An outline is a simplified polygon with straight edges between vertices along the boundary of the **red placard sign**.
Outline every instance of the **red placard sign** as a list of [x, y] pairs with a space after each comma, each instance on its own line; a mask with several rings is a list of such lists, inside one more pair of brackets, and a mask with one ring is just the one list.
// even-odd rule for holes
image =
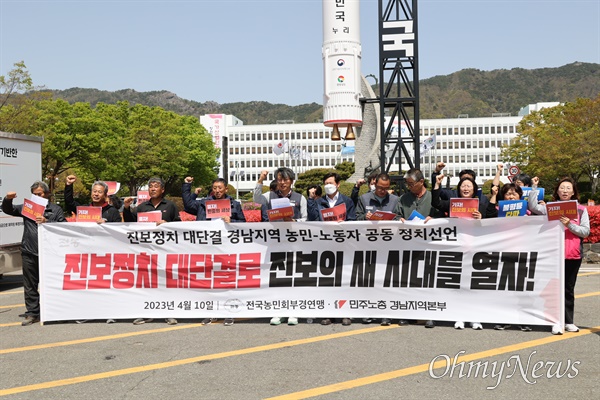
[[205, 204], [206, 204], [206, 218], [220, 218], [226, 216], [231, 216], [231, 201], [228, 199], [220, 199], [218, 200], [207, 200]]
[[449, 216], [453, 218], [460, 218], [473, 219], [472, 212], [478, 211], [479, 203], [479, 198], [451, 198], [450, 201], [450, 211]]
[[102, 208], [94, 206], [76, 206], [76, 222], [96, 222], [102, 218]]
[[345, 221], [346, 219], [346, 205], [343, 203], [334, 207], [320, 210], [323, 221], [334, 221], [332, 222]]

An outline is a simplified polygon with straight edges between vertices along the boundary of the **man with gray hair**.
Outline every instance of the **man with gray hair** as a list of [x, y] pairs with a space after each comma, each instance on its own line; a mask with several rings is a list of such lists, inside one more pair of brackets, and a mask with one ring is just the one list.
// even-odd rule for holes
[[[404, 176], [406, 185], [409, 191], [400, 196], [399, 201], [394, 211], [398, 216], [402, 222], [410, 218], [411, 214], [415, 211], [425, 218], [425, 223], [432, 218], [436, 210], [432, 206], [432, 193], [426, 189], [423, 172], [418, 169], [412, 167]], [[428, 320], [425, 324], [425, 328], [434, 328], [436, 323], [432, 320]], [[409, 324], [409, 320], [400, 320], [398, 325], [405, 325]], [[390, 320], [383, 320], [381, 325], [389, 325]]]
[[[40, 298], [38, 290], [39, 278], [38, 230], [38, 225], [42, 223], [51, 222], [66, 222], [63, 211], [58, 205], [48, 202], [44, 211], [43, 215], [37, 216], [35, 221], [29, 218], [23, 217], [24, 227], [21, 245], [23, 278], [24, 293], [26, 312], [20, 315], [25, 318], [22, 322], [21, 326], [28, 326], [39, 321], [40, 311]], [[17, 197], [17, 192], [8, 192], [2, 202], [2, 211], [6, 214], [21, 218], [23, 205], [13, 205], [13, 199]], [[36, 181], [31, 185], [31, 193], [37, 196], [49, 199], [51, 195], [49, 188], [44, 182]]]
[[[113, 205], [108, 202], [108, 185], [102, 181], [96, 181], [92, 184], [91, 191], [91, 202], [90, 206], [101, 207], [102, 209], [102, 218], [97, 223], [112, 222], [122, 222], [121, 216], [118, 210]], [[67, 210], [76, 213], [76, 208], [81, 205], [74, 199], [74, 194], [73, 185], [78, 178], [74, 175], [70, 175], [66, 177], [64, 194], [65, 202]]]
[[410, 217], [414, 210], [415, 211], [422, 215], [426, 220], [426, 221], [432, 218], [435, 211], [431, 204], [432, 196], [430, 191], [428, 191], [425, 185], [423, 173], [419, 169], [411, 168], [404, 176], [406, 185], [409, 191], [400, 196], [399, 201], [394, 210], [394, 211], [403, 222]]

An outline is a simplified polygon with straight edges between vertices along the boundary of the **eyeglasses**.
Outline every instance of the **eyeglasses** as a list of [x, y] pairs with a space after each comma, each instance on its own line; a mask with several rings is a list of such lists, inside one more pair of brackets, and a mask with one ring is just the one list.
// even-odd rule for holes
[[376, 190], [386, 191], [389, 190], [390, 186], [385, 187], [381, 186], [376, 186], [376, 188], [375, 186]]
[[420, 181], [410, 182], [406, 181], [406, 186], [409, 188], [411, 188], [415, 186], [420, 183]]

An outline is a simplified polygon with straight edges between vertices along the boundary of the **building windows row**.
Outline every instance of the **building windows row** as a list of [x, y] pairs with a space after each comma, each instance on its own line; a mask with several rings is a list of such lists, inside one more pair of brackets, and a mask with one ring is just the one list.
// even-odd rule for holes
[[[267, 154], [265, 155], [273, 154], [272, 147], [265, 146], [255, 147], [257, 146], [249, 147], [237, 147], [236, 144], [230, 144], [229, 149], [229, 155], [237, 154]], [[341, 151], [341, 145], [304, 145], [298, 146], [311, 153], [316, 152], [322, 153], [337, 152]]]
[[233, 141], [260, 141], [299, 140], [306, 140], [329, 139], [329, 134], [324, 131], [295, 131], [291, 132], [262, 132], [240, 133], [232, 133], [230, 136]]
[[502, 133], [511, 134], [515, 134], [515, 125], [500, 125], [498, 126], [484, 126], [442, 127], [430, 127], [421, 129], [421, 135], [429, 136], [434, 134], [443, 136], [444, 135], [459, 135], [482, 134], [498, 134]]

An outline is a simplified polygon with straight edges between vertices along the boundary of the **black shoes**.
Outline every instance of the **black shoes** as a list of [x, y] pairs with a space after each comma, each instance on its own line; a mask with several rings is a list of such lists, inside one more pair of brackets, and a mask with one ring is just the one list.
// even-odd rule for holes
[[39, 316], [40, 315], [26, 315], [24, 320], [22, 321], [21, 325], [23, 326], [27, 326], [31, 325], [40, 321]]

